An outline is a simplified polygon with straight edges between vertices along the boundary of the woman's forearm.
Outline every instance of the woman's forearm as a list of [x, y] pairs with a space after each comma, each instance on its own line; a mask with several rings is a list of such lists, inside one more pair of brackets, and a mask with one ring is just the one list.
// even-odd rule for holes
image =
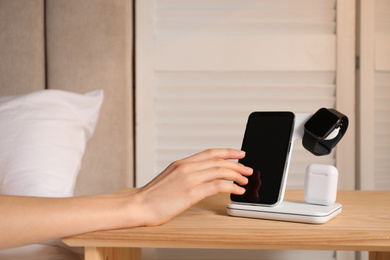
[[249, 179], [245, 178], [253, 173], [252, 169], [229, 159], [240, 159], [246, 156], [244, 152], [232, 149], [210, 149], [173, 163], [153, 180], [144, 187], [127, 193], [67, 198], [43, 198], [0, 195], [0, 249], [9, 248], [92, 231], [110, 229], [160, 225], [166, 222], [204, 198], [219, 193], [226, 193], [243, 194], [246, 190], [238, 185], [246, 185]]
[[[8, 196], [0, 195], [0, 249], [14, 247], [82, 233], [97, 230], [113, 229], [123, 227], [139, 226], [142, 225], [137, 218], [137, 211], [132, 203], [131, 194], [111, 194], [109, 195], [102, 195], [68, 198], [44, 198], [30, 197]], [[125, 211], [133, 211], [132, 214]]]

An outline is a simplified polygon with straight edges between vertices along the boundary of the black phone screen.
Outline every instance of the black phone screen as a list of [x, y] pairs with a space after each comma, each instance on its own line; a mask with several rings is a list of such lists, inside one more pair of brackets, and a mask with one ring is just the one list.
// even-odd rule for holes
[[231, 194], [232, 201], [238, 202], [253, 203], [271, 205], [276, 204], [279, 200], [281, 192], [282, 184], [290, 148], [295, 116], [292, 112], [254, 112], [249, 116], [241, 149], [246, 152], [246, 156], [238, 162], [254, 169], [254, 173], [249, 178], [248, 184], [244, 186], [246, 190], [245, 194], [241, 195], [237, 195]]

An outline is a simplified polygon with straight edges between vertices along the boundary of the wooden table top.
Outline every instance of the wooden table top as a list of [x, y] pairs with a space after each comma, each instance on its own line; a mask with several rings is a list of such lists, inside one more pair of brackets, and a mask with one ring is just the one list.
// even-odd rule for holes
[[[178, 248], [261, 249], [291, 249], [314, 250], [342, 250], [365, 251], [390, 251], [390, 191], [338, 191], [337, 202], [343, 205], [342, 212], [328, 223], [322, 224], [309, 224], [245, 218], [229, 216], [226, 212], [226, 206], [230, 202], [228, 194], [221, 194], [207, 198], [162, 226], [152, 227], [142, 227], [127, 229], [92, 232], [62, 239], [66, 244], [73, 246], [111, 247], [136, 247]], [[285, 199], [296, 200], [303, 200], [303, 191], [286, 190]]]

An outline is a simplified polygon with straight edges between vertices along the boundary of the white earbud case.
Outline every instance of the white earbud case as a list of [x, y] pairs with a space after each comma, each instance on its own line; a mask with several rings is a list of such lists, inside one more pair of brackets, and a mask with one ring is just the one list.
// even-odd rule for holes
[[331, 165], [311, 164], [306, 168], [304, 188], [304, 198], [306, 202], [313, 204], [328, 205], [332, 205], [336, 200], [337, 192], [338, 176], [338, 172], [337, 168]]

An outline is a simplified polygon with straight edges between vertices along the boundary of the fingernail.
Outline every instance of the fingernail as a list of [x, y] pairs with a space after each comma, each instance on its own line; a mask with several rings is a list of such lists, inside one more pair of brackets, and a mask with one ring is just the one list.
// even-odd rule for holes
[[253, 169], [251, 167], [247, 167], [246, 165], [246, 170], [249, 172], [253, 173]]
[[245, 151], [239, 151], [240, 156], [241, 155], [245, 155], [246, 154]]

